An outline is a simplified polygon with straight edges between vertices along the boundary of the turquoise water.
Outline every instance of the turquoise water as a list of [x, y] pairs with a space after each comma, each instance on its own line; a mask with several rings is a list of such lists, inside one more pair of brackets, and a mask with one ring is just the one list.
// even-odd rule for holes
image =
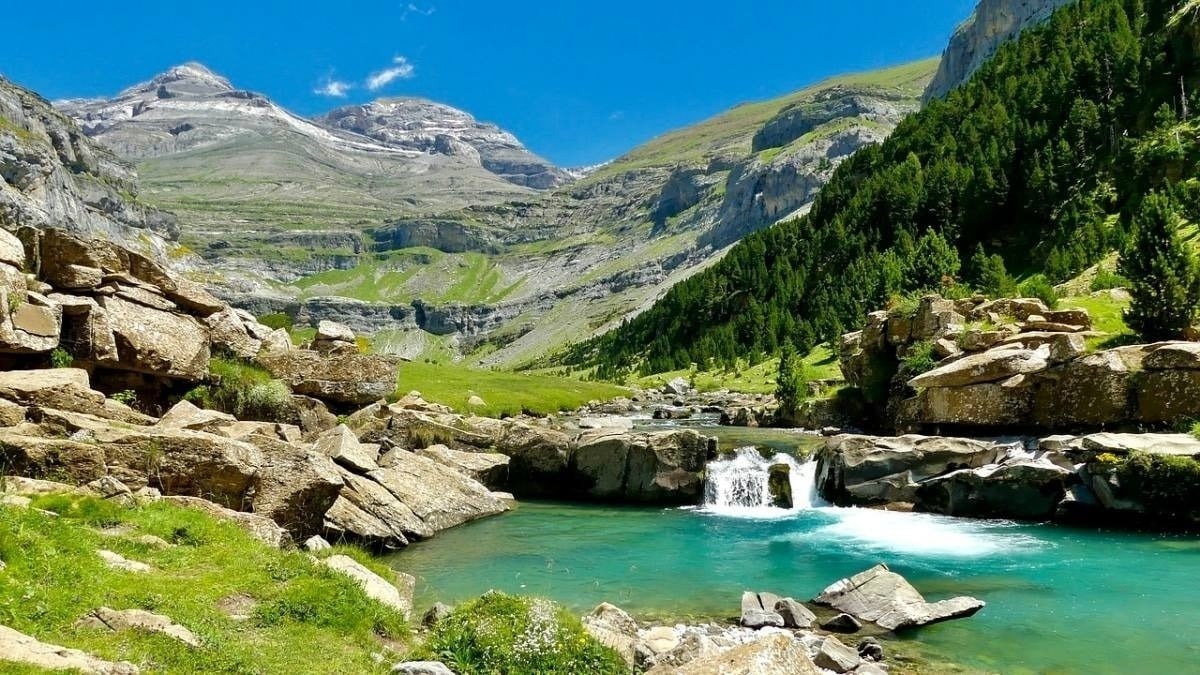
[[582, 613], [605, 600], [641, 615], [727, 617], [736, 615], [742, 590], [766, 590], [803, 599], [812, 597], [829, 583], [882, 561], [908, 578], [931, 600], [968, 593], [988, 602], [988, 606], [973, 618], [928, 627], [911, 636], [935, 655], [979, 671], [1013, 673], [1200, 673], [1200, 540], [1195, 538], [1083, 531], [1046, 525], [1027, 525], [853, 509], [815, 508], [769, 518], [723, 515], [700, 510], [616, 508], [524, 502], [515, 512], [459, 527], [396, 555], [393, 565], [418, 577], [418, 603], [459, 602], [492, 588], [553, 598]]

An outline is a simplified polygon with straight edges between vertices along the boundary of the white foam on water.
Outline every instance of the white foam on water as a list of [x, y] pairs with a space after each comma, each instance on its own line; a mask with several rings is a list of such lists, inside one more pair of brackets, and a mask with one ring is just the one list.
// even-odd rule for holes
[[[819, 501], [815, 493], [815, 462], [801, 463], [789, 455], [780, 453], [770, 458], [763, 457], [756, 448], [749, 447], [736, 450], [731, 458], [713, 461], [708, 464], [704, 505], [698, 510], [707, 514], [730, 517], [757, 519], [778, 519], [792, 517], [798, 512], [813, 508]], [[785, 464], [789, 470], [789, 480], [794, 506], [790, 510], [773, 506], [768, 482], [770, 466]]]

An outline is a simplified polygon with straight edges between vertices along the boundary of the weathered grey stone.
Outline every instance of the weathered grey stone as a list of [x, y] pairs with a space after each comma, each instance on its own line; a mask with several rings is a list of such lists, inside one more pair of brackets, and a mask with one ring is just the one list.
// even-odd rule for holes
[[756, 593], [747, 591], [743, 593], [741, 603], [741, 625], [750, 628], [757, 629], [769, 626], [782, 628], [785, 624], [783, 617], [775, 611], [775, 607], [779, 600], [778, 596], [768, 593]]
[[106, 550], [100, 550], [96, 553], [105, 563], [110, 568], [122, 571], [136, 573], [149, 573], [152, 569], [148, 564], [138, 561], [128, 559], [114, 552]]
[[833, 636], [827, 636], [822, 642], [815, 657], [813, 658], [813, 662], [817, 667], [837, 673], [845, 673], [853, 670], [859, 666], [862, 660], [856, 650], [847, 646]]
[[297, 541], [323, 530], [324, 515], [336, 501], [344, 482], [334, 462], [323, 454], [274, 438], [258, 435], [249, 435], [246, 440], [262, 452], [262, 462], [259, 466], [259, 477], [251, 498], [251, 507], [255, 513], [269, 518], [286, 529]]
[[1013, 426], [1022, 424], [1028, 420], [1033, 407], [1035, 389], [1021, 376], [1016, 376], [1010, 380], [1002, 383], [986, 383], [966, 386], [929, 388], [920, 392], [917, 399], [918, 421], [924, 424], [951, 424], [977, 426]]
[[1108, 453], [1120, 456], [1136, 451], [1154, 454], [1184, 456], [1200, 456], [1200, 441], [1189, 434], [1144, 434], [1103, 432], [1083, 436], [1079, 442], [1083, 449], [1097, 454]]
[[819, 604], [829, 606], [863, 620], [870, 621], [886, 629], [895, 630], [922, 626], [946, 620], [971, 616], [984, 607], [985, 603], [976, 599], [964, 596], [929, 604], [903, 577], [888, 570], [885, 565], [878, 565], [870, 569], [832, 584], [814, 600]]
[[395, 391], [400, 361], [398, 357], [352, 353], [322, 354], [308, 350], [267, 351], [259, 355], [258, 361], [276, 377], [286, 382], [296, 393], [331, 402], [362, 405], [383, 399]]
[[791, 598], [778, 599], [773, 609], [783, 618], [785, 627], [793, 629], [807, 629], [817, 622], [817, 616], [801, 603]]
[[862, 629], [862, 625], [860, 621], [850, 614], [845, 613], [841, 613], [820, 624], [822, 629], [839, 633], [856, 633]]
[[[1180, 423], [1200, 418], [1200, 370], [1163, 370], [1143, 372], [1137, 382], [1137, 401], [1139, 421], [1147, 423]], [[1154, 356], [1147, 356], [1147, 363]]]
[[1047, 460], [1021, 460], [994, 467], [960, 470], [925, 482], [918, 488], [916, 507], [921, 510], [964, 517], [1005, 518], [1029, 520], [1048, 520], [1053, 518], [1060, 503], [1066, 498], [1068, 487], [1075, 477], [1075, 472], [1056, 465]]
[[370, 448], [360, 443], [356, 435], [345, 425], [341, 424], [333, 429], [322, 434], [317, 440], [314, 446], [314, 450], [329, 457], [335, 462], [347, 469], [357, 473], [366, 474], [379, 468], [377, 462], [377, 452], [372, 452]]
[[492, 489], [504, 487], [507, 483], [510, 457], [497, 453], [456, 451], [443, 445], [434, 445], [417, 451], [417, 454], [434, 460], [452, 468]]
[[[411, 584], [406, 580], [404, 585], [409, 591], [406, 597], [398, 587], [379, 576], [348, 556], [342, 555], [334, 555], [321, 560], [321, 563], [333, 570], [349, 577], [359, 585], [367, 596], [401, 613], [406, 619], [410, 617], [412, 608]], [[397, 573], [398, 577], [403, 573]]]
[[647, 671], [647, 675], [815, 675], [820, 672], [813, 663], [801, 642], [788, 634], [772, 633], [747, 644], [696, 659], [679, 667], [663, 665]]
[[703, 475], [710, 448], [709, 440], [692, 430], [644, 434], [627, 434], [602, 430], [586, 433], [580, 438], [572, 456], [572, 470], [585, 483], [587, 496], [596, 499], [656, 503], [696, 503], [703, 491]]
[[1133, 412], [1132, 374], [1121, 354], [1114, 349], [1082, 357], [1041, 374], [1031, 413], [1032, 419], [1038, 426], [1049, 429], [1088, 425], [1120, 424], [1129, 420]]
[[314, 535], [303, 542], [303, 547], [306, 551], [313, 552], [317, 552], [330, 549], [332, 546], [329, 542], [319, 535]]
[[137, 667], [127, 662], [112, 662], [101, 659], [81, 651], [41, 642], [34, 638], [0, 624], [0, 661], [20, 664], [49, 670], [72, 671], [93, 675], [136, 675], [140, 672]]
[[391, 670], [392, 673], [396, 673], [402, 675], [455, 675], [445, 664], [435, 661], [420, 661], [418, 662], [407, 662], [396, 664]]
[[333, 321], [325, 320], [321, 320], [318, 325], [315, 337], [316, 341], [338, 341], [350, 343], [355, 343], [355, 334], [350, 328], [342, 324]]
[[208, 329], [190, 316], [149, 309], [118, 297], [102, 297], [98, 299], [99, 305], [105, 310], [109, 326], [116, 342], [117, 356], [115, 360], [110, 359], [98, 360], [101, 365], [120, 370], [127, 370], [195, 382], [200, 381], [207, 377], [210, 354]]
[[583, 625], [589, 634], [603, 644], [617, 651], [631, 668], [636, 665], [636, 646], [639, 638], [637, 625], [631, 616], [619, 608], [608, 603], [602, 603], [583, 618]]
[[1184, 369], [1193, 370], [1200, 369], [1200, 342], [1178, 342], [1164, 344], [1153, 349], [1145, 358], [1143, 364], [1144, 368], [1148, 370], [1161, 370]]
[[199, 647], [201, 643], [198, 637], [188, 629], [174, 622], [170, 617], [138, 609], [115, 610], [107, 607], [100, 607], [82, 618], [76, 625], [88, 628], [113, 631], [136, 630], [162, 634], [192, 647]]
[[469, 521], [507, 511], [508, 505], [494, 496], [486, 487], [448, 467], [416, 454], [400, 451], [400, 457], [391, 467], [370, 472], [368, 476], [406, 505], [424, 523], [435, 531], [450, 528]]
[[226, 308], [205, 318], [202, 322], [209, 328], [213, 350], [230, 354], [243, 359], [251, 359], [256, 356], [262, 347], [262, 341], [250, 335], [242, 318], [231, 308]]
[[995, 350], [971, 355], [935, 369], [911, 379], [908, 384], [915, 388], [956, 387], [1007, 380], [1016, 375], [1039, 372], [1045, 370], [1049, 365], [1050, 350], [1047, 346], [1036, 350], [1018, 349]]

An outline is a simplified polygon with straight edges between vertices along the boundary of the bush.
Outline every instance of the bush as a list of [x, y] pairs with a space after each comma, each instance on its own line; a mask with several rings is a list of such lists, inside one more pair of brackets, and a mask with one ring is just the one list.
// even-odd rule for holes
[[808, 396], [808, 379], [804, 362], [796, 354], [792, 346], [786, 345], [781, 355], [777, 371], [775, 397], [782, 411], [788, 415], [792, 415], [798, 410], [800, 405]]
[[927, 341], [921, 341], [910, 346], [908, 355], [901, 360], [901, 367], [907, 380], [933, 369], [939, 360], [935, 352], [934, 343]]
[[1095, 292], [1128, 287], [1130, 283], [1128, 279], [1114, 271], [1101, 266], [1098, 270], [1090, 285], [1090, 291]]
[[74, 362], [74, 357], [66, 350], [60, 347], [56, 347], [50, 354], [51, 364], [53, 368], [68, 368], [72, 366]]
[[1194, 519], [1200, 515], [1200, 463], [1191, 457], [1177, 456], [1153, 455], [1146, 453], [1134, 452], [1116, 467], [1116, 475], [1121, 488], [1121, 493], [1142, 503], [1150, 513], [1177, 518]]
[[210, 372], [211, 384], [197, 387], [186, 394], [185, 399], [201, 407], [225, 412], [244, 420], [276, 421], [282, 416], [292, 394], [288, 386], [257, 365], [234, 359], [213, 358], [210, 362]]
[[277, 313], [267, 314], [257, 319], [259, 323], [272, 329], [277, 329], [282, 328], [290, 331], [294, 326], [294, 320], [287, 313]]
[[463, 604], [435, 625], [427, 642], [416, 658], [439, 658], [456, 672], [465, 675], [501, 673], [527, 673], [560, 674], [586, 673], [598, 675], [628, 673], [629, 668], [615, 651], [602, 645], [587, 633], [579, 620], [564, 609], [547, 600], [519, 597], [491, 591], [476, 600]]
[[1038, 274], [1030, 278], [1021, 284], [1019, 288], [1020, 295], [1023, 297], [1040, 299], [1048, 307], [1052, 309], [1057, 308], [1059, 297], [1053, 286], [1045, 275]]
[[136, 391], [127, 389], [113, 394], [109, 397], [118, 402], [131, 407], [137, 403], [138, 397]]

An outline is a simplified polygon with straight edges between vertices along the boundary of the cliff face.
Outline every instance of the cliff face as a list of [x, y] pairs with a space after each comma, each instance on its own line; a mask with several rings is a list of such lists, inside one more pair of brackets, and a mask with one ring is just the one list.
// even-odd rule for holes
[[1057, 9], [1075, 0], [980, 0], [973, 15], [957, 29], [945, 51], [937, 73], [925, 93], [924, 100], [940, 98], [965, 81], [1005, 42], [1020, 34], [1025, 29], [1046, 20]]
[[165, 247], [163, 239], [176, 239], [178, 230], [173, 216], [140, 203], [136, 197], [137, 177], [132, 168], [86, 138], [71, 119], [57, 111], [44, 99], [0, 77], [0, 227], [11, 229], [21, 226], [54, 227], [98, 236], [138, 250], [162, 253]]

